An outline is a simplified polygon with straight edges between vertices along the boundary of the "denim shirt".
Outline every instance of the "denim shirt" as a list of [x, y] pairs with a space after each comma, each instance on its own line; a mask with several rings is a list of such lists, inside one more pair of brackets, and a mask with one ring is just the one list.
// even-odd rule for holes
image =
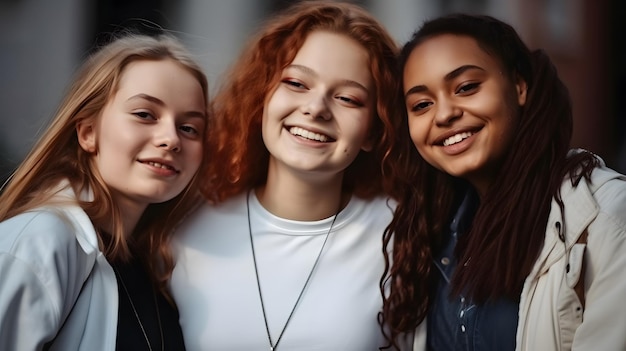
[[479, 203], [477, 195], [473, 192], [468, 192], [453, 218], [448, 235], [444, 240], [444, 245], [442, 251], [435, 255], [434, 266], [435, 270], [434, 291], [428, 316], [427, 331], [427, 338], [428, 350], [435, 351], [453, 350], [458, 351], [483, 351], [492, 350], [503, 351], [515, 349], [515, 339], [518, 321], [518, 302], [503, 298], [480, 305], [476, 305], [462, 295], [452, 296], [450, 282], [457, 263], [454, 252], [458, 237], [468, 230]]

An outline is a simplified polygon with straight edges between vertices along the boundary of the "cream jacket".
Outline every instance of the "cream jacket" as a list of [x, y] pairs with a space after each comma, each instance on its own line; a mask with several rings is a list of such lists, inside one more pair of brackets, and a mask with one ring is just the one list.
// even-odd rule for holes
[[[69, 204], [65, 206], [44, 207], [18, 215], [0, 223], [0, 350], [17, 350], [21, 351], [42, 350], [45, 344], [54, 339], [50, 350], [72, 351], [77, 350], [115, 350], [116, 340], [118, 305], [117, 283], [113, 270], [99, 250], [95, 230], [85, 212], [77, 205]], [[75, 198], [73, 191], [66, 189], [60, 194], [70, 201]]]
[[[589, 183], [583, 179], [575, 189], [569, 180], [562, 184], [561, 191], [565, 212], [563, 218], [558, 204], [553, 199], [547, 226], [544, 245], [537, 261], [523, 287], [519, 309], [519, 319], [516, 341], [516, 351], [544, 351], [587, 350], [626, 351], [626, 249], [626, 177], [603, 166], [594, 170]], [[426, 331], [425, 322], [418, 327], [414, 336], [413, 351], [426, 350]], [[585, 269], [584, 281], [585, 301], [584, 310], [573, 288], [580, 279], [583, 265]], [[588, 235], [586, 244], [576, 242], [586, 228]], [[565, 242], [559, 238], [559, 226], [564, 235]]]
[[[626, 350], [626, 305], [624, 301], [626, 294], [626, 176], [601, 166], [593, 171], [590, 184], [583, 180], [574, 189], [569, 181], [565, 181], [560, 189], [565, 207], [564, 226], [559, 205], [553, 200], [547, 227], [544, 246], [534, 267], [525, 282], [521, 296], [516, 344], [518, 350], [531, 351], [542, 350], [584, 350], [621, 351]], [[573, 288], [580, 278], [583, 262], [585, 267], [584, 283], [585, 297], [584, 311]], [[586, 228], [588, 235], [587, 244], [575, 243]], [[565, 243], [559, 237], [559, 225], [564, 231]]]

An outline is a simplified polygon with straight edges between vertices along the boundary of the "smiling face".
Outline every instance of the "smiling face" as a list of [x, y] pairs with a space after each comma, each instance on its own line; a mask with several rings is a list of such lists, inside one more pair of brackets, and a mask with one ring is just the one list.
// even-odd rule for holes
[[513, 82], [508, 74], [503, 72], [499, 62], [479, 47], [472, 37], [444, 34], [428, 38], [414, 49], [409, 56], [404, 69], [404, 90], [411, 139], [424, 159], [435, 167], [453, 176], [466, 179], [483, 194], [492, 182], [499, 166], [513, 139], [518, 120], [519, 108], [526, 102], [526, 84], [521, 80]]
[[369, 150], [368, 134], [374, 113], [375, 99], [373, 81], [369, 66], [368, 54], [360, 44], [346, 36], [323, 31], [315, 31], [309, 35], [291, 63], [282, 71], [278, 85], [266, 100], [263, 117], [262, 132], [264, 142], [270, 153], [270, 172], [283, 170], [301, 176], [317, 175], [315, 179], [325, 179], [324, 175], [340, 180], [344, 170], [354, 161], [360, 150]]
[[114, 200], [125, 215], [138, 217], [149, 204], [164, 202], [173, 198], [183, 190], [195, 174], [201, 162], [203, 149], [202, 139], [206, 121], [203, 91], [198, 81], [188, 70], [171, 60], [151, 61], [130, 62], [122, 73], [117, 92], [111, 97], [94, 124], [80, 124], [77, 129], [81, 146], [95, 158], [96, 166], [104, 181], [112, 192]]

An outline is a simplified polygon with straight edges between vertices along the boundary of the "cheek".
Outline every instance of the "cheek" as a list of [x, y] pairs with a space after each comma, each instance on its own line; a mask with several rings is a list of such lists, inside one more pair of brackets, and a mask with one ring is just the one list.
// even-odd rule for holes
[[267, 142], [273, 138], [270, 134], [269, 119], [269, 110], [268, 112], [269, 107], [267, 103], [263, 109], [262, 113], [261, 128], [261, 137], [263, 140], [264, 144], [265, 144], [269, 143]]
[[198, 169], [202, 161], [203, 153], [203, 148], [202, 143], [198, 142], [193, 144], [188, 148], [190, 152], [188, 158], [189, 162], [193, 167], [193, 173], [195, 173]]
[[[261, 112], [261, 120], [262, 132], [264, 136], [267, 130], [273, 121], [277, 118], [280, 113], [281, 107], [281, 100], [278, 92], [271, 93], [264, 101], [263, 108]], [[254, 116], [252, 119], [256, 119]]]
[[408, 122], [409, 131], [410, 137], [414, 145], [419, 149], [420, 145], [426, 144], [425, 138], [426, 140], [426, 125], [424, 125], [424, 122], [416, 118], [410, 118]]
[[348, 125], [346, 127], [353, 131], [352, 133], [351, 139], [354, 140], [355, 148], [357, 145], [360, 150], [362, 148], [371, 141], [371, 135], [370, 131], [373, 125], [373, 116], [365, 114], [366, 115], [347, 116], [346, 120], [350, 120], [355, 121], [354, 124]]
[[280, 110], [285, 108], [284, 105], [289, 102], [293, 100], [293, 97], [289, 97], [287, 93], [284, 88], [276, 87], [275, 89], [271, 90], [263, 102], [264, 106], [263, 111], [264, 122], [267, 117], [276, 117], [275, 115], [280, 112]]
[[501, 108], [500, 133], [501, 142], [506, 144], [510, 144], [514, 138], [519, 126], [521, 112], [515, 96], [508, 96], [508, 103]]

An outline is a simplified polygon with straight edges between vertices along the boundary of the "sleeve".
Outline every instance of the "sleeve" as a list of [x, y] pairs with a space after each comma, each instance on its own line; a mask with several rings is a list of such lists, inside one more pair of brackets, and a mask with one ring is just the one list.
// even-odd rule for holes
[[0, 276], [2, 280], [0, 291], [0, 350], [41, 350], [45, 343], [54, 338], [59, 327], [60, 319], [59, 313], [47, 292], [44, 284], [28, 265], [9, 254], [4, 253], [0, 255]]
[[76, 230], [73, 225], [56, 214], [40, 213], [20, 215], [0, 224], [0, 350], [41, 350], [45, 343], [53, 339], [69, 314], [77, 298], [89, 268], [84, 263], [86, 255], [76, 240]]
[[[582, 324], [576, 329], [572, 350], [626, 350], [626, 305], [624, 301], [626, 294], [626, 182], [621, 181], [618, 188], [607, 189], [600, 194], [600, 213], [588, 229], [589, 233], [586, 253], [585, 296], [585, 308]], [[603, 208], [602, 203], [610, 204]]]

